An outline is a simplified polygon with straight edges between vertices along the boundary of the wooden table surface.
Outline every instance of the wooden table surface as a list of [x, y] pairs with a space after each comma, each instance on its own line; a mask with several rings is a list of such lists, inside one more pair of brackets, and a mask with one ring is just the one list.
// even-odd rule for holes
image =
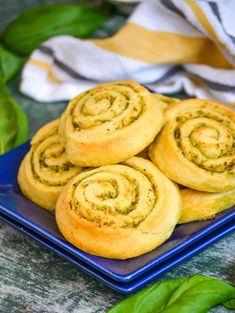
[[[104, 312], [122, 298], [123, 296], [107, 287], [102, 283], [84, 273], [76, 267], [34, 241], [26, 237], [3, 223], [0, 223], [0, 313], [93, 313]], [[231, 283], [235, 284], [235, 235], [229, 235], [198, 255], [159, 278], [163, 280], [199, 273], [224, 279]], [[48, 104], [39, 103], [22, 95], [18, 91], [20, 77], [18, 77], [8, 85], [12, 93], [25, 110], [29, 118], [31, 135], [43, 124], [59, 116], [66, 104], [64, 102]], [[0, 32], [10, 20], [25, 8], [29, 6], [54, 2], [64, 2], [66, 1], [38, 0], [0, 0]], [[231, 312], [219, 306], [209, 311], [217, 313]]]

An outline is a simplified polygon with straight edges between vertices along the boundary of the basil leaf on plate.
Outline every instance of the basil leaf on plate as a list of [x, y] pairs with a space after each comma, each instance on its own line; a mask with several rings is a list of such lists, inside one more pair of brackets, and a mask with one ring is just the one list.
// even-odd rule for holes
[[54, 36], [61, 35], [70, 35], [81, 38], [86, 37], [97, 29], [107, 18], [107, 13], [100, 9], [96, 8], [92, 8], [88, 6], [75, 4], [52, 4], [28, 9], [18, 16], [5, 30], [2, 35], [2, 40], [5, 46], [16, 53], [22, 55], [26, 55], [39, 46], [44, 41]]
[[229, 308], [235, 308], [234, 304], [235, 296], [235, 288], [231, 285], [221, 280], [197, 274], [190, 277], [185, 277], [172, 280], [159, 282], [148, 287], [125, 299], [108, 311], [108, 313], [156, 313], [202, 313], [219, 304], [224, 304]]
[[23, 63], [23, 61], [21, 58], [9, 51], [0, 43], [0, 75], [3, 79], [6, 83], [7, 82], [13, 78], [18, 72], [20, 70]]
[[0, 154], [2, 154], [17, 146], [27, 140], [28, 134], [28, 124], [26, 116], [21, 108], [17, 103], [11, 96], [2, 78], [0, 76]]

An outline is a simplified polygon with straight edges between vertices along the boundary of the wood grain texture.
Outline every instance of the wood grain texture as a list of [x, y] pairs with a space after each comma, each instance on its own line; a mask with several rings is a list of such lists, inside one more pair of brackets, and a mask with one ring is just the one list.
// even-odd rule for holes
[[[76, 267], [34, 241], [24, 236], [7, 225], [0, 223], [0, 313], [99, 313], [104, 312], [122, 298], [123, 296], [82, 272]], [[162, 280], [198, 273], [209, 275], [226, 280], [231, 283], [235, 284], [235, 235], [230, 235], [212, 246], [202, 253], [176, 268], [160, 278]], [[10, 89], [13, 95], [26, 111], [30, 121], [30, 131], [31, 135], [42, 125], [49, 121], [58, 117], [65, 107], [65, 102], [46, 104], [36, 102], [20, 94], [18, 90], [19, 76], [10, 83]], [[20, 12], [29, 6], [57, 2], [67, 2], [63, 0], [0, 0], [0, 31]], [[231, 312], [219, 305], [209, 312], [214, 313], [220, 313]]]

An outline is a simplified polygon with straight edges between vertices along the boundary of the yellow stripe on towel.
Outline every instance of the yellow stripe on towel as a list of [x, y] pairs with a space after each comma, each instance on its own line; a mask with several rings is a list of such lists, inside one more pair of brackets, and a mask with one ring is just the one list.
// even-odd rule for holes
[[167, 64], [190, 63], [206, 64], [218, 68], [232, 68], [231, 64], [227, 61], [216, 45], [206, 38], [198, 37], [191, 37], [175, 33], [153, 31], [133, 23], [127, 23], [117, 34], [110, 38], [106, 39], [96, 39], [92, 40], [96, 45], [106, 50], [134, 59], [150, 63], [158, 64], [169, 63]]
[[200, 7], [199, 4], [191, 0], [185, 0], [185, 1], [192, 11], [197, 18], [200, 23], [203, 27], [211, 36], [214, 39], [218, 42], [219, 42], [219, 39], [213, 27], [207, 18], [207, 17]]
[[27, 63], [30, 64], [31, 64], [41, 69], [46, 71], [48, 76], [48, 78], [51, 82], [56, 83], [60, 83], [62, 82], [56, 75], [52, 70], [52, 68], [51, 64], [47, 63], [47, 62], [36, 59], [29, 59]]
[[225, 49], [228, 53], [230, 53], [225, 45], [221, 41], [212, 25], [198, 3], [195, 1], [189, 0], [185, 0], [186, 3], [190, 8], [198, 20], [199, 22], [207, 32], [212, 38], [212, 39]]
[[45, 70], [48, 71], [50, 70], [51, 66], [51, 64], [47, 63], [47, 62], [36, 59], [29, 59], [27, 63], [30, 64], [35, 65], [35, 66]]

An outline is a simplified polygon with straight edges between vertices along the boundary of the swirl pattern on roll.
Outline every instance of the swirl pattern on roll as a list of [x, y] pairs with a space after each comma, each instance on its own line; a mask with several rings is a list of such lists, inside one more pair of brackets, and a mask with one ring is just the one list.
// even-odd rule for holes
[[175, 184], [166, 177], [149, 161], [138, 157], [134, 157], [121, 164], [105, 166], [92, 170], [86, 171], [76, 176], [66, 187], [63, 191], [58, 200], [56, 208], [56, 217], [57, 223], [61, 232], [69, 242], [81, 249], [93, 254], [106, 257], [124, 259], [142, 254], [155, 248], [170, 236], [179, 218], [181, 209], [181, 200], [179, 191]]
[[153, 162], [171, 179], [185, 186], [202, 191], [217, 192], [228, 190], [235, 188], [235, 113], [222, 105], [208, 100], [191, 99], [181, 102], [166, 109], [166, 123], [161, 133], [157, 138], [151, 147], [150, 155]]
[[129, 81], [122, 81], [118, 82], [108, 83], [96, 87], [81, 94], [69, 103], [68, 107], [62, 115], [60, 122], [59, 130], [62, 141], [65, 146], [69, 158], [72, 163], [82, 166], [97, 166], [117, 163], [125, 160], [133, 156], [138, 153], [146, 147], [153, 141], [155, 136], [161, 129], [163, 122], [163, 115], [162, 110], [158, 101], [148, 90], [136, 83]]
[[70, 180], [77, 174], [81, 172], [82, 168], [72, 164], [67, 158], [64, 147], [60, 143], [58, 135], [58, 120], [55, 120], [44, 126], [36, 133], [31, 142], [31, 148], [22, 162], [19, 172], [18, 179], [20, 187], [25, 196], [40, 206], [49, 210], [53, 211], [55, 207], [55, 204], [59, 194], [64, 186]]

